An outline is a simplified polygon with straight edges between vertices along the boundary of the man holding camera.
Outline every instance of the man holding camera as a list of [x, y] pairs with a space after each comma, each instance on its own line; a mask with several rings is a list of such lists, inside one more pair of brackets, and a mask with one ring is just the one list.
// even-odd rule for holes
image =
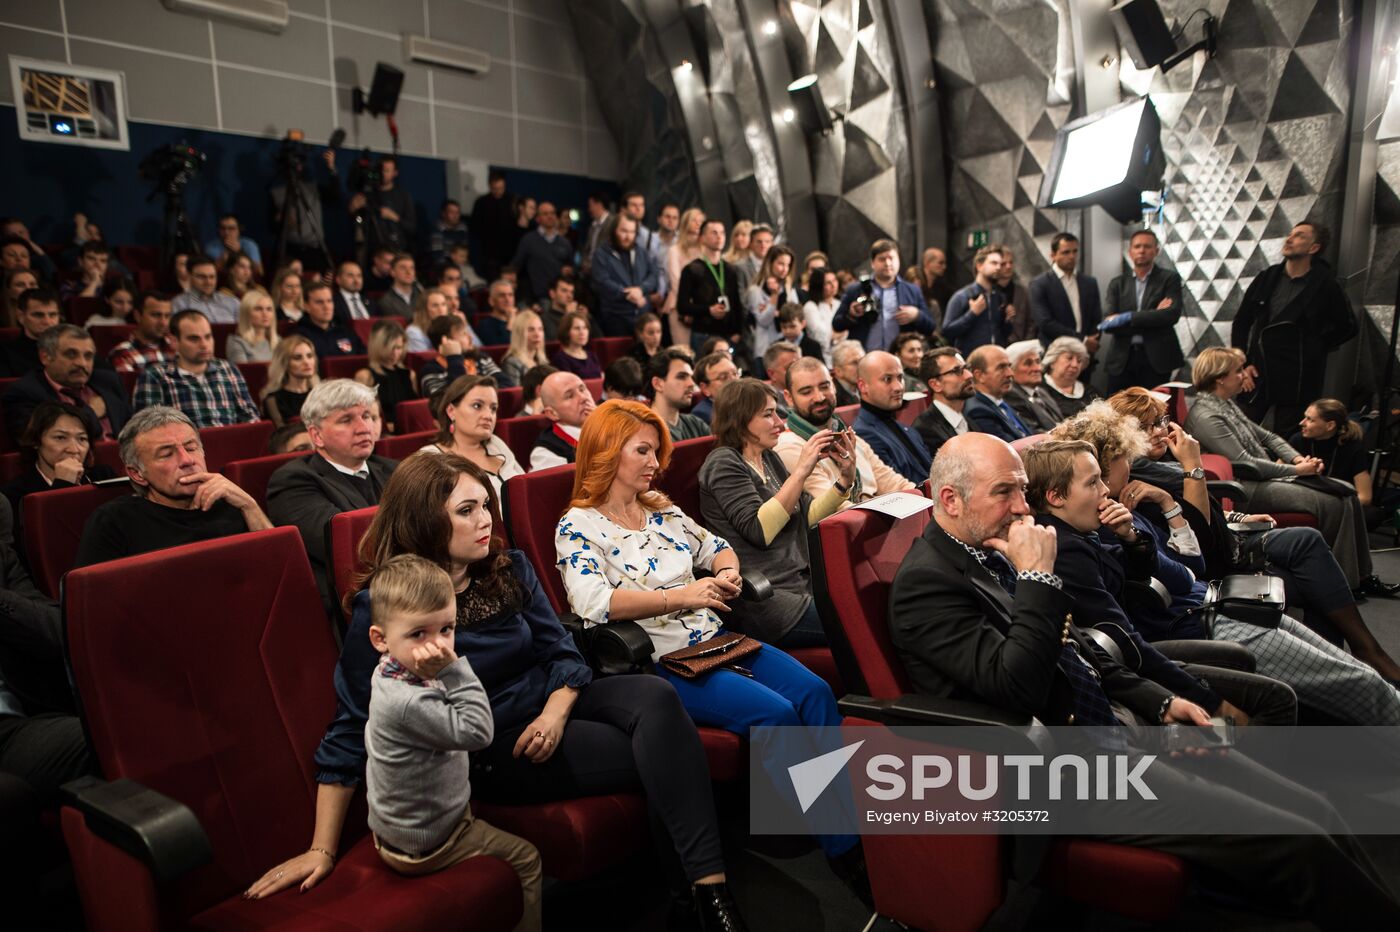
[[368, 248], [389, 247], [401, 252], [412, 252], [417, 229], [415, 209], [411, 194], [396, 185], [398, 175], [397, 158], [386, 154], [378, 160], [379, 177], [377, 185], [372, 181], [350, 197], [349, 210], [356, 221], [365, 224]]
[[743, 306], [740, 297], [740, 272], [721, 257], [727, 240], [723, 221], [712, 219], [703, 223], [700, 236], [701, 256], [682, 268], [677, 289], [677, 309], [682, 321], [691, 329], [691, 347], [697, 350], [712, 336], [723, 336], [734, 345], [744, 329], [742, 325]]
[[850, 339], [859, 340], [868, 351], [887, 350], [899, 332], [915, 331], [927, 335], [934, 334], [935, 324], [919, 287], [899, 278], [900, 260], [897, 243], [888, 239], [879, 239], [871, 247], [872, 278], [854, 283], [847, 289], [835, 314], [832, 325], [834, 331], [847, 331]]

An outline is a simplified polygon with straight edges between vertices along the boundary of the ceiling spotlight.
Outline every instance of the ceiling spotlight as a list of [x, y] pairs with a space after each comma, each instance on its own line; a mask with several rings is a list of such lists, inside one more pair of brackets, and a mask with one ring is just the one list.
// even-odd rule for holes
[[785, 108], [781, 113], [782, 118], [785, 123], [792, 123], [796, 116], [795, 111], [791, 108]]
[[764, 34], [770, 36], [775, 35], [778, 30], [778, 23], [774, 20], [770, 19], [765, 21], [762, 28]]

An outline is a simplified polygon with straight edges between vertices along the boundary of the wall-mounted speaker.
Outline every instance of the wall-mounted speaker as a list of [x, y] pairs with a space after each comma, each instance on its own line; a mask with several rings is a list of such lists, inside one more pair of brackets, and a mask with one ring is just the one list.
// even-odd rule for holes
[[1176, 42], [1156, 0], [1122, 0], [1109, 9], [1110, 16], [1122, 47], [1140, 71], [1158, 66], [1177, 51]]

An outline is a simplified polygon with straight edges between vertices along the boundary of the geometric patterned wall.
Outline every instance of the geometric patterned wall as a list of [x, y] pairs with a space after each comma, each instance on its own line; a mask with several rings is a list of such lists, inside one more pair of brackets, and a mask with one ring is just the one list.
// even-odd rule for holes
[[870, 244], [878, 238], [893, 237], [909, 264], [918, 260], [913, 201], [913, 169], [909, 151], [907, 121], [896, 56], [886, 17], [873, 15], [872, 0], [786, 0], [785, 7], [796, 29], [785, 44], [793, 76], [815, 73], [825, 104], [840, 116], [830, 136], [808, 136], [821, 239], [835, 267], [867, 266]]
[[1017, 277], [1024, 282], [1048, 268], [1048, 244], [1055, 231], [1078, 228], [1079, 211], [1039, 210], [1034, 206], [1056, 132], [1071, 115], [1073, 55], [1065, 0], [924, 0], [924, 11], [933, 39], [937, 80], [940, 92], [949, 176], [949, 259], [962, 269], [961, 281], [971, 280], [972, 270], [968, 236], [973, 230], [988, 230], [991, 240], [1008, 244], [1016, 257]]
[[[1162, 143], [1167, 162], [1167, 197], [1162, 262], [1176, 267], [1186, 286], [1178, 333], [1188, 357], [1206, 347], [1228, 343], [1230, 327], [1245, 290], [1259, 272], [1281, 261], [1280, 246], [1293, 225], [1306, 219], [1321, 221], [1334, 231], [1333, 255], [1340, 225], [1350, 102], [1352, 7], [1343, 0], [1211, 0], [1206, 6], [1219, 22], [1218, 55], [1197, 70], [1187, 61], [1163, 76], [1158, 69], [1137, 73], [1129, 59], [1121, 59], [1120, 77], [1125, 97], [1150, 93], [1163, 124]], [[1159, 0], [1165, 17], [1181, 21], [1201, 5], [1201, 0]]]
[[666, 201], [688, 205], [699, 201], [692, 154], [674, 82], [656, 43], [655, 36], [622, 0], [570, 0], [566, 3], [590, 79], [596, 89], [599, 108], [617, 144], [622, 164], [622, 185], [644, 193], [653, 212]]

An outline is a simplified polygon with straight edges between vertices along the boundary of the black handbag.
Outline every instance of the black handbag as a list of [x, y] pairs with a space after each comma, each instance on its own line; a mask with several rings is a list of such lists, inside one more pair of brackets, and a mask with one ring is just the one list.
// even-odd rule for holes
[[1218, 617], [1266, 628], [1278, 628], [1286, 607], [1283, 579], [1265, 574], [1249, 575], [1234, 575], [1210, 582], [1201, 609], [1201, 622], [1208, 636], [1213, 636], [1213, 630]]

